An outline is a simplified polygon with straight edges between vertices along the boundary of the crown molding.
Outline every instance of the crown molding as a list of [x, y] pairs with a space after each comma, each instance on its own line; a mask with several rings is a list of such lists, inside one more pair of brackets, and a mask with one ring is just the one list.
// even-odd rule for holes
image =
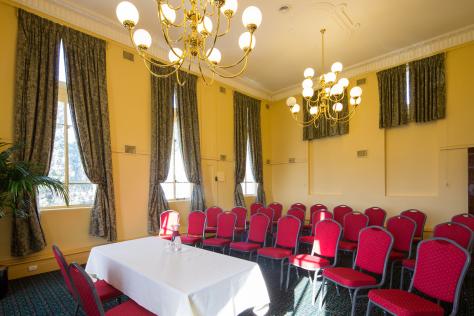
[[[134, 49], [130, 42], [129, 35], [118, 22], [79, 5], [77, 1], [65, 0], [10, 0], [8, 2], [40, 13], [84, 30]], [[249, 78], [243, 76], [231, 79], [225, 78], [218, 78], [217, 81], [230, 86], [235, 89], [261, 99], [270, 100], [272, 93], [260, 84]], [[168, 51], [163, 46], [153, 45], [149, 51], [150, 55], [162, 60], [167, 60]], [[203, 74], [211, 78], [211, 73], [207, 70]], [[192, 71], [197, 73], [197, 69], [192, 68]]]
[[[460, 45], [474, 41], [474, 24], [434, 37], [430, 39], [413, 44], [367, 60], [347, 67], [342, 73], [343, 76], [350, 78], [371, 72], [380, 70], [396, 66], [405, 63], [432, 55]], [[297, 95], [301, 93], [301, 84], [296, 84], [278, 90], [273, 93], [271, 99], [273, 101], [278, 101], [283, 99], [292, 95]]]

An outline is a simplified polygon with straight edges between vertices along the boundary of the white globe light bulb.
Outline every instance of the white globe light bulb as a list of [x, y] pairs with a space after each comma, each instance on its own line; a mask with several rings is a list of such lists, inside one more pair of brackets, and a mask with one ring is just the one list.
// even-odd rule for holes
[[260, 25], [262, 21], [262, 14], [260, 10], [260, 9], [255, 6], [248, 6], [244, 11], [242, 17], [242, 21], [244, 26], [248, 28], [253, 27], [258, 28]]
[[230, 14], [230, 16], [234, 15], [237, 12], [238, 4], [237, 0], [226, 0], [224, 4], [220, 9], [223, 14]]
[[137, 29], [133, 34], [133, 41], [138, 48], [143, 49], [147, 49], [151, 46], [152, 40], [151, 36], [149, 32], [143, 29]]
[[350, 96], [354, 98], [360, 97], [362, 93], [362, 89], [360, 87], [356, 86], [357, 87], [353, 87], [350, 92]]
[[168, 57], [170, 61], [170, 62], [175, 63], [179, 61], [183, 54], [182, 50], [178, 48], [173, 48], [173, 49], [169, 51]]
[[330, 73], [325, 74], [325, 78], [324, 78], [327, 83], [332, 83], [336, 81], [336, 74], [332, 72], [328, 72]]
[[355, 99], [355, 105], [360, 105], [361, 103], [361, 97], [359, 97]]
[[210, 48], [207, 52], [208, 60], [215, 64], [221, 63], [220, 62], [222, 57], [221, 53], [217, 48], [213, 48], [211, 52], [211, 50]]
[[303, 88], [313, 88], [313, 81], [311, 79], [307, 78], [308, 79], [303, 80], [302, 85]]
[[202, 22], [198, 24], [197, 29], [199, 33], [204, 34], [208, 34], [212, 32], [213, 26], [212, 20], [209, 17], [205, 16]]
[[327, 87], [324, 89], [325, 93], [329, 95], [330, 93], [330, 89], [331, 88]]
[[350, 105], [354, 105], [352, 106], [356, 105], [356, 103], [355, 99], [351, 97], [349, 103], [350, 101]]
[[336, 84], [333, 86], [332, 87], [330, 91], [330, 95], [332, 96], [335, 95], [339, 95], [343, 93], [343, 87], [341, 86], [342, 85]]
[[124, 2], [119, 3], [116, 8], [116, 15], [121, 24], [125, 25], [130, 24], [131, 27], [135, 26], [138, 23], [139, 19], [139, 14], [137, 8], [131, 3], [127, 1], [122, 1]]
[[304, 70], [304, 77], [306, 78], [310, 78], [314, 77], [315, 73], [314, 69], [309, 67]]
[[303, 97], [307, 98], [311, 98], [314, 94], [314, 90], [311, 88], [304, 88], [302, 92]]
[[319, 112], [319, 108], [316, 106], [312, 106], [311, 108], [310, 106], [309, 112], [311, 115], [315, 115]]
[[334, 62], [336, 63], [333, 63], [331, 67], [331, 71], [334, 73], [338, 73], [342, 71], [343, 67], [342, 63], [338, 62]]
[[168, 4], [164, 3], [162, 4], [161, 5], [161, 13], [162, 11], [161, 19], [162, 21], [166, 21], [170, 23], [174, 23], [176, 19], [176, 11], [168, 6]]
[[341, 103], [335, 103], [332, 108], [334, 108], [332, 109], [336, 112], [338, 112], [342, 111], [343, 107], [343, 104]]
[[294, 113], [298, 113], [300, 110], [300, 105], [296, 104], [291, 108], [291, 112]]
[[249, 32], [243, 32], [239, 38], [239, 47], [244, 51], [248, 50], [250, 48], [249, 47], [253, 50], [255, 46], [256, 42], [256, 40], [255, 35], [254, 35]]
[[294, 106], [296, 103], [297, 102], [295, 97], [289, 97], [286, 102], [287, 106], [290, 107]]
[[338, 84], [342, 86], [344, 88], [348, 87], [349, 83], [349, 80], [346, 78], [341, 78], [338, 82]]

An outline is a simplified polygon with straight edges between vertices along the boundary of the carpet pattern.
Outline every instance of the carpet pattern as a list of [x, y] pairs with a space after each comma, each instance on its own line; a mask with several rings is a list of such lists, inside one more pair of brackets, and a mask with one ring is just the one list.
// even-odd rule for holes
[[[73, 315], [75, 304], [64, 285], [62, 277], [59, 271], [55, 271], [21, 279], [10, 281], [9, 293], [6, 298], [0, 300], [0, 315], [10, 316], [45, 315]], [[295, 315], [299, 316], [314, 315], [350, 315], [350, 299], [347, 290], [341, 289], [339, 297], [333, 286], [328, 286], [328, 294], [323, 311], [318, 310], [318, 302], [314, 307], [311, 302], [312, 285], [304, 271], [300, 272], [300, 277], [299, 281], [293, 271], [289, 291], [279, 291], [279, 270], [278, 265], [273, 266], [269, 263], [262, 260], [260, 264], [271, 299], [269, 315]], [[471, 273], [464, 283], [464, 291], [458, 315], [474, 315], [474, 275], [471, 268]], [[366, 315], [367, 298], [358, 299], [357, 310], [357, 315]], [[240, 316], [248, 316], [253, 315], [252, 311], [246, 311]], [[116, 302], [109, 302], [105, 308], [113, 307]], [[384, 315], [379, 311], [375, 311], [374, 315]], [[344, 266], [350, 264], [345, 258]], [[450, 311], [450, 305], [444, 309]], [[316, 283], [317, 288], [321, 283]], [[81, 310], [80, 315], [84, 315]]]

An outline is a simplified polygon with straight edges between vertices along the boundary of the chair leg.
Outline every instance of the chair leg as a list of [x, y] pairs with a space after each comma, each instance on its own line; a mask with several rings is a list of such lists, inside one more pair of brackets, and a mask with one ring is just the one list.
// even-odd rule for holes
[[80, 305], [79, 302], [76, 302], [75, 310], [74, 314], [75, 316], [78, 315]]
[[314, 306], [317, 298], [321, 290], [321, 287], [323, 286], [320, 286], [317, 293], [316, 292], [316, 284], [318, 272], [320, 270], [316, 270], [314, 273], [314, 278], [312, 282], [312, 301], [311, 301], [313, 306]]
[[389, 288], [392, 289], [393, 277], [394, 268], [396, 261], [394, 260], [391, 265], [390, 277]]
[[313, 281], [311, 277], [311, 271], [309, 270], [307, 270], [309, 281], [311, 285]]
[[402, 265], [400, 277], [400, 285], [399, 289], [403, 290], [404, 276], [405, 269]]
[[[280, 291], [282, 288], [283, 283], [283, 279], [284, 271], [283, 273], [284, 265], [284, 260], [285, 259], [281, 260], [280, 273]], [[273, 263], [273, 260], [272, 261]]]
[[351, 312], [351, 316], [354, 316], [355, 314], [356, 309], [357, 295], [359, 289], [355, 289], [354, 294], [353, 292], [352, 303]]
[[367, 307], [366, 314], [366, 316], [370, 316], [372, 311], [373, 305], [371, 301], [369, 300]]
[[339, 287], [336, 283], [336, 286], [335, 284], [337, 295], [340, 296], [340, 292]]
[[326, 294], [325, 293], [326, 280], [324, 276], [322, 279], [322, 281], [320, 290], [321, 294], [321, 299], [319, 303], [319, 308], [321, 312], [324, 306], [324, 302]]
[[289, 285], [290, 276], [291, 272], [291, 266], [293, 265], [289, 264], [288, 263], [287, 276], [286, 281], [286, 285], [285, 290], [288, 291]]

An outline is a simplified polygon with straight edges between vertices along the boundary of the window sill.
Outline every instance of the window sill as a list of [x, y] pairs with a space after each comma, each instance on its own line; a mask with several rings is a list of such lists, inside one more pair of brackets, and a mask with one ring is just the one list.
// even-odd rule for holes
[[244, 194], [244, 197], [257, 197], [257, 195], [255, 194]]
[[39, 211], [40, 213], [44, 212], [61, 211], [83, 210], [88, 210], [92, 209], [93, 205], [74, 205], [70, 206], [64, 206], [50, 207], [40, 208]]
[[168, 203], [180, 203], [185, 202], [190, 203], [191, 201], [191, 199], [189, 198], [186, 198], [182, 199], [170, 199], [169, 198]]

